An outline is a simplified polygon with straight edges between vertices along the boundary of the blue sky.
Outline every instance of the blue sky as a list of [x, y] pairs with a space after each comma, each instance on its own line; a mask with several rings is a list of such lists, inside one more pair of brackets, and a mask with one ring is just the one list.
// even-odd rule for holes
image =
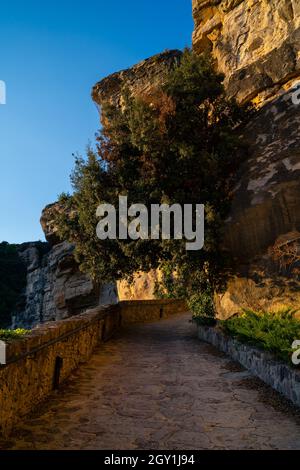
[[190, 0], [75, 0], [43, 0], [13, 0], [1, 3], [0, 28], [1, 59], [0, 66], [0, 79], [7, 83], [7, 105], [0, 105], [0, 239], [16, 243], [33, 240], [44, 239], [39, 223], [41, 210], [47, 204], [56, 200], [58, 194], [69, 189], [69, 175], [73, 166], [72, 152], [84, 153], [88, 141], [93, 142], [99, 123], [98, 113], [90, 97], [90, 91], [93, 84], [109, 74], [132, 65], [143, 59], [166, 49], [181, 48], [190, 45], [193, 26]]

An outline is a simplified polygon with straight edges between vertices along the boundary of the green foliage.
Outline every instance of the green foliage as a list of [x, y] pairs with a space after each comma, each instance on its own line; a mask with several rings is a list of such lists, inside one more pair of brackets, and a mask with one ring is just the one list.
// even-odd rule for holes
[[[232, 132], [246, 117], [247, 111], [226, 98], [222, 82], [224, 77], [215, 72], [210, 58], [197, 55], [186, 49], [181, 60], [165, 78], [164, 85], [153, 89], [150, 96], [132, 96], [128, 90], [123, 90], [122, 109], [107, 103], [102, 108], [102, 131], [97, 135], [97, 150], [88, 149], [87, 158], [76, 157], [72, 181], [74, 192], [72, 196], [64, 195], [61, 200], [67, 210], [56, 217], [60, 235], [76, 245], [75, 255], [83, 271], [100, 280], [130, 279], [134, 272], [160, 268], [163, 273], [163, 282], [157, 289], [157, 295], [186, 297], [210, 287], [211, 292], [220, 280], [220, 273], [224, 271], [225, 264], [220, 248], [222, 222], [227, 214], [230, 203], [230, 186], [237, 167], [237, 154], [240, 144]], [[186, 240], [112, 240], [100, 241], [96, 235], [96, 209], [100, 203], [109, 203], [118, 208], [118, 195], [128, 195], [128, 204], [143, 203], [149, 208], [151, 204], [206, 204], [205, 246], [203, 250], [191, 252], [185, 250]], [[207, 300], [205, 305], [211, 310], [211, 303]]]
[[20, 339], [24, 336], [30, 332], [30, 330], [20, 329], [12, 330], [8, 330], [0, 329], [0, 340], [6, 341], [4, 340]]
[[220, 322], [225, 331], [239, 340], [245, 342], [255, 345], [273, 353], [278, 357], [286, 361], [290, 361], [290, 358], [293, 351], [291, 347], [293, 342], [300, 339], [300, 321], [295, 318], [295, 311], [291, 309], [286, 309], [275, 313], [271, 312], [256, 312], [245, 308], [243, 315]]
[[154, 293], [156, 298], [161, 299], [176, 299], [185, 298], [186, 294], [186, 287], [183, 281], [182, 277], [178, 276], [176, 272], [174, 272], [174, 266], [172, 262], [165, 261], [160, 267], [160, 280], [156, 282], [155, 289]]
[[16, 246], [8, 244], [7, 242], [2, 242], [0, 245], [0, 325], [4, 327], [9, 326], [11, 313], [15, 307], [21, 293], [26, 284], [26, 270], [18, 255]]
[[188, 300], [188, 305], [193, 314], [193, 321], [199, 325], [203, 325], [214, 326], [216, 322], [215, 318], [215, 310], [213, 300], [213, 295], [210, 289], [200, 292], [198, 292], [190, 296]]

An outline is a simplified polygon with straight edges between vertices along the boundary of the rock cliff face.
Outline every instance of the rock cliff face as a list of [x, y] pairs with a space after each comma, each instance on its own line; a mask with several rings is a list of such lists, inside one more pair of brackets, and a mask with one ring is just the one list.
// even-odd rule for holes
[[195, 30], [193, 36], [193, 44], [195, 51], [200, 53], [207, 50], [211, 51], [216, 60], [219, 69], [226, 74], [226, 84], [229, 94], [236, 97], [241, 101], [246, 101], [254, 98], [260, 102], [275, 94], [292, 78], [300, 75], [300, 0], [193, 0], [193, 13], [195, 21]]
[[180, 59], [182, 52], [178, 50], [171, 50], [154, 56], [143, 61], [131, 68], [113, 74], [105, 78], [96, 84], [92, 90], [92, 98], [97, 105], [102, 106], [106, 101], [116, 105], [120, 105], [120, 98], [121, 90], [125, 88], [129, 89], [130, 92], [136, 95], [141, 94], [145, 95], [150, 92], [153, 86], [163, 83], [165, 73]]
[[[251, 307], [257, 309], [277, 309], [284, 306], [300, 307], [300, 294], [298, 249], [300, 250], [299, 238], [294, 236], [300, 231], [300, 139], [299, 134], [300, 106], [293, 103], [293, 86], [299, 81], [300, 72], [300, 1], [293, 0], [193, 0], [193, 12], [195, 20], [195, 30], [193, 36], [193, 48], [200, 53], [208, 49], [215, 58], [218, 69], [226, 74], [225, 84], [229, 95], [235, 97], [242, 102], [252, 101], [261, 108], [243, 131], [243, 137], [247, 143], [249, 156], [240, 168], [236, 183], [231, 212], [225, 228], [225, 244], [237, 263], [236, 275], [231, 279], [225, 293], [216, 295], [216, 303], [219, 316], [224, 318], [240, 311], [240, 307]], [[276, 257], [275, 247], [279, 245], [284, 238], [280, 255]]]
[[271, 102], [262, 107], [245, 129], [243, 135], [248, 147], [249, 156], [245, 163], [241, 166], [237, 180], [231, 213], [226, 230], [227, 244], [239, 259], [245, 262], [249, 259], [262, 255], [269, 246], [273, 244], [279, 235], [300, 228], [300, 212], [299, 208], [300, 194], [300, 105], [294, 105], [292, 100], [293, 90], [283, 94]]
[[[52, 246], [48, 243], [26, 243], [19, 246], [19, 254], [27, 269], [27, 284], [20, 307], [12, 315], [12, 327], [30, 328], [40, 323], [64, 319], [82, 312], [87, 309], [101, 305], [117, 303], [117, 294], [115, 285], [97, 285], [85, 274], [81, 273], [73, 256], [73, 246], [66, 242], [60, 242]], [[50, 235], [52, 241], [54, 237]]]
[[227, 221], [225, 229], [225, 244], [237, 262], [237, 274], [230, 282], [226, 294], [217, 296], [218, 315], [225, 317], [238, 312], [242, 306], [257, 309], [276, 309], [288, 306], [300, 308], [300, 279], [299, 275], [300, 231], [300, 138], [299, 130], [300, 120], [300, 105], [293, 104], [292, 97], [294, 93], [291, 89], [262, 107], [246, 128], [243, 136], [248, 143], [249, 157], [240, 169], [234, 194], [230, 217]]

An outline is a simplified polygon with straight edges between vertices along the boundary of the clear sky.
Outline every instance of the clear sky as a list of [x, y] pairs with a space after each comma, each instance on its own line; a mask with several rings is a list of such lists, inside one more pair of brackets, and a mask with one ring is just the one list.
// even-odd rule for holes
[[93, 142], [99, 123], [98, 113], [90, 97], [91, 86], [109, 74], [132, 65], [143, 59], [167, 49], [182, 48], [191, 44], [191, 36], [193, 28], [191, 0], [12, 0], [1, 3], [0, 20], [0, 42], [1, 46], [0, 79], [7, 83], [7, 105], [0, 105], [0, 239], [15, 243], [44, 239], [39, 223], [41, 210], [47, 204], [53, 202], [62, 191], [69, 191], [69, 175], [73, 166], [72, 152], [83, 153], [89, 141]]

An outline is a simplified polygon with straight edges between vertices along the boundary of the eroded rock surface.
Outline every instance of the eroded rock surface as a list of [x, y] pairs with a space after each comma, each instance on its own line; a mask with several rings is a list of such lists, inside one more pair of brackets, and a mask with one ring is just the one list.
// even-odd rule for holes
[[268, 97], [276, 94], [281, 87], [293, 77], [300, 75], [300, 4], [298, 0], [193, 0], [193, 13], [195, 21], [195, 30], [193, 36], [193, 45], [196, 52], [211, 51], [216, 60], [219, 70], [226, 74], [226, 86], [230, 95], [237, 97], [240, 101], [244, 101], [255, 98], [259, 101], [263, 101]]
[[262, 108], [246, 127], [242, 136], [248, 148], [249, 156], [240, 169], [234, 195], [231, 214], [226, 227], [227, 243], [230, 249], [237, 257], [245, 262], [250, 258], [262, 255], [269, 246], [273, 244], [278, 236], [296, 229], [300, 229], [300, 211], [299, 207], [300, 195], [300, 105], [296, 106], [292, 100], [294, 88]]
[[46, 206], [43, 210], [41, 215], [40, 222], [46, 239], [51, 246], [55, 245], [61, 242], [60, 238], [58, 234], [58, 228], [55, 221], [55, 217], [61, 212], [63, 212], [67, 209], [59, 202], [55, 202]]
[[30, 328], [40, 323], [63, 319], [80, 313], [90, 308], [100, 305], [117, 303], [117, 294], [115, 285], [99, 285], [95, 283], [86, 275], [81, 273], [73, 255], [73, 246], [66, 242], [58, 243], [52, 247], [46, 243], [37, 242], [25, 244], [19, 247], [19, 253], [27, 268], [27, 285], [23, 296], [23, 300], [17, 310], [12, 314], [12, 327], [19, 327]]
[[153, 87], [163, 83], [166, 72], [180, 59], [182, 52], [178, 50], [171, 50], [151, 57], [137, 64], [130, 68], [113, 74], [105, 78], [96, 84], [92, 90], [92, 98], [97, 105], [102, 106], [104, 102], [109, 102], [116, 105], [120, 105], [121, 92], [123, 88], [127, 89], [132, 93], [136, 95], [142, 94], [145, 95], [150, 92]]
[[[226, 318], [248, 307], [257, 310], [276, 310], [287, 307], [300, 308], [300, 293], [299, 260], [300, 248], [299, 237], [295, 243], [295, 236], [300, 230], [300, 136], [299, 132], [300, 118], [300, 106], [293, 103], [294, 88], [293, 88], [262, 107], [246, 128], [243, 137], [247, 143], [249, 155], [240, 168], [234, 193], [231, 212], [225, 227], [225, 243], [237, 265], [235, 276], [230, 281], [226, 292], [218, 295], [216, 299], [218, 314], [221, 318]], [[274, 250], [280, 239], [284, 239], [281, 257], [274, 258]]]
[[225, 84], [228, 94], [235, 97], [241, 102], [251, 101], [261, 109], [248, 124], [242, 136], [247, 148], [247, 160], [241, 165], [237, 179], [230, 216], [225, 226], [225, 244], [236, 263], [236, 271], [225, 292], [216, 296], [216, 304], [219, 316], [224, 319], [238, 312], [244, 307], [274, 310], [287, 306], [300, 307], [300, 284], [298, 260], [291, 258], [289, 266], [284, 268], [269, 255], [280, 236], [287, 238], [287, 250], [292, 240], [292, 233], [300, 230], [300, 139], [299, 135], [300, 107], [292, 101], [293, 87], [299, 82], [300, 70], [300, 4], [298, 0], [193, 0], [193, 13], [195, 21], [195, 30], [193, 36], [193, 47], [196, 52], [210, 51], [215, 59], [217, 68], [225, 74]]

